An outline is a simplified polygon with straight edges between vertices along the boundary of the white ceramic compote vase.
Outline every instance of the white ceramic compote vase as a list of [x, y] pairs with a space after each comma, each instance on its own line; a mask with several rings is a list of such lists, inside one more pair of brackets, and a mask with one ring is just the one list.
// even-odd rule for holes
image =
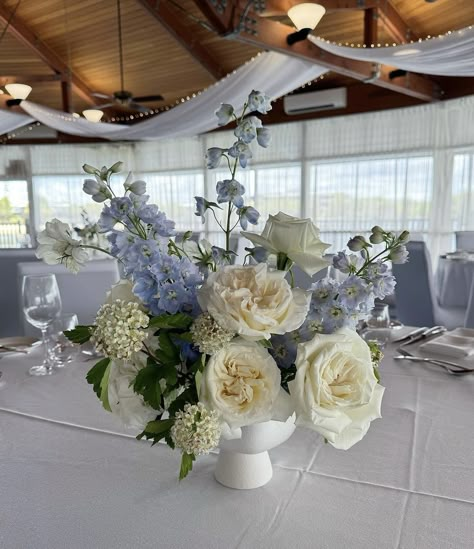
[[241, 428], [242, 434], [241, 438], [227, 440], [222, 437], [219, 444], [220, 451], [215, 470], [215, 477], [217, 481], [227, 487], [238, 489], [251, 489], [261, 487], [271, 480], [273, 473], [272, 466], [268, 451], [288, 440], [295, 430], [295, 415], [291, 415], [286, 422], [272, 420], [247, 426]]

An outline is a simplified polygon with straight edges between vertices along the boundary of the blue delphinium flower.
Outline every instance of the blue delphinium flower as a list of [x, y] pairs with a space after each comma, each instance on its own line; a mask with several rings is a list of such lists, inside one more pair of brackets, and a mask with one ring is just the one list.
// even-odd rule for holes
[[266, 148], [270, 144], [271, 138], [271, 133], [269, 129], [265, 127], [260, 127], [262, 128], [257, 128], [257, 142], [261, 147]]
[[260, 263], [266, 262], [269, 256], [269, 251], [262, 247], [256, 247], [250, 248], [246, 247], [245, 250], [251, 258], [255, 260], [255, 262]]
[[362, 279], [355, 275], [351, 275], [342, 282], [339, 287], [339, 301], [350, 309], [357, 308], [362, 302], [366, 300], [370, 293], [370, 286]]
[[248, 144], [256, 138], [257, 134], [257, 128], [262, 128], [262, 123], [260, 119], [254, 116], [249, 116], [240, 122], [237, 126], [234, 131], [234, 135], [240, 140]]
[[252, 153], [250, 149], [247, 144], [242, 141], [238, 140], [229, 148], [228, 153], [231, 157], [240, 159], [238, 160], [242, 168], [246, 168], [248, 160], [252, 158]]
[[389, 254], [389, 259], [395, 264], [403, 264], [407, 262], [409, 254], [407, 249], [405, 245], [399, 245], [392, 249]]
[[302, 340], [301, 336], [298, 330], [292, 332], [288, 332], [282, 335], [272, 335], [271, 341], [272, 347], [268, 350], [273, 357], [279, 367], [284, 369], [290, 367], [295, 363], [297, 351], [297, 346]]
[[217, 199], [218, 203], [232, 202], [237, 208], [241, 208], [243, 206], [244, 202], [242, 195], [245, 193], [245, 189], [243, 185], [237, 181], [233, 179], [234, 180], [227, 180], [219, 181], [216, 186], [217, 195]]
[[162, 310], [172, 314], [177, 313], [188, 300], [189, 295], [184, 286], [178, 282], [165, 282], [159, 286], [159, 306]]
[[270, 97], [259, 91], [252, 90], [248, 97], [248, 107], [250, 112], [254, 112], [256, 111], [262, 114], [265, 114], [271, 110], [271, 101]]
[[247, 231], [248, 223], [254, 225], [258, 224], [258, 220], [261, 214], [254, 208], [250, 206], [245, 206], [238, 209], [237, 213], [239, 216], [239, 221], [242, 228]]
[[362, 266], [364, 262], [360, 256], [353, 254], [346, 254], [345, 252], [339, 251], [333, 258], [333, 267], [343, 273], [354, 273], [358, 271]]
[[329, 278], [325, 278], [316, 282], [312, 285], [310, 289], [312, 292], [312, 301], [315, 306], [326, 306], [334, 300], [338, 292], [339, 284], [334, 280]]
[[220, 164], [224, 154], [228, 150], [217, 147], [212, 147], [207, 150], [206, 158], [207, 160], [207, 169], [213, 169], [217, 168]]
[[218, 126], [223, 126], [230, 122], [234, 114], [234, 109], [232, 105], [228, 104], [221, 104], [220, 108], [215, 112], [216, 117], [217, 115], [218, 121]]
[[208, 208], [207, 203], [208, 205], [208, 201], [204, 198], [199, 196], [195, 196], [196, 208], [195, 215], [201, 217], [201, 220], [203, 224], [205, 221], [205, 213]]

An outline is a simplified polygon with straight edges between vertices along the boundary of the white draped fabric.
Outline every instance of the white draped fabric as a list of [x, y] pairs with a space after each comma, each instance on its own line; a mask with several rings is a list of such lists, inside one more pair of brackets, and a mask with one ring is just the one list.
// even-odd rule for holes
[[273, 52], [265, 52], [227, 76], [200, 94], [170, 110], [148, 120], [129, 126], [101, 123], [92, 123], [84, 119], [78, 119], [64, 113], [26, 101], [22, 103], [23, 110], [44, 124], [64, 133], [90, 137], [97, 137], [113, 140], [155, 140], [174, 137], [194, 136], [217, 128], [217, 120], [214, 113], [220, 103], [229, 103], [235, 106], [242, 106], [251, 89], [263, 91], [274, 100], [284, 95], [326, 72], [327, 69], [306, 61]]
[[309, 39], [319, 47], [329, 52], [346, 58], [367, 61], [394, 66], [409, 71], [426, 74], [449, 76], [474, 76], [474, 28], [470, 27], [443, 36], [428, 40], [390, 47], [374, 48], [360, 48], [340, 46], [309, 35]]
[[13, 131], [34, 121], [34, 119], [30, 116], [5, 110], [1, 110], [0, 113], [0, 135], [2, 135]]

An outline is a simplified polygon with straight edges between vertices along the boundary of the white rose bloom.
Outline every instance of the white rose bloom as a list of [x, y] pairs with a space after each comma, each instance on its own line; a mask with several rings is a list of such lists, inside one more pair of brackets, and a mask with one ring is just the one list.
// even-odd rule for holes
[[141, 304], [140, 300], [133, 292], [133, 283], [127, 279], [122, 279], [112, 286], [110, 291], [108, 291], [106, 299], [104, 303], [107, 304], [111, 304], [117, 300], [123, 301], [127, 303], [132, 302], [136, 303]]
[[110, 363], [110, 367], [108, 383], [108, 400], [111, 411], [120, 418], [125, 426], [134, 429], [142, 431], [148, 422], [154, 420], [158, 412], [145, 403], [142, 396], [135, 393], [133, 389], [133, 384], [138, 371], [144, 366], [138, 358], [135, 363], [127, 362], [120, 360], [115, 360]]
[[36, 256], [44, 261], [46, 264], [53, 265], [62, 263], [72, 272], [77, 273], [88, 259], [88, 252], [81, 247], [82, 242], [73, 238], [71, 229], [69, 225], [55, 218], [51, 222], [46, 222], [45, 229], [39, 233], [37, 237], [38, 245]]
[[298, 288], [292, 289], [285, 279], [285, 272], [269, 270], [266, 263], [256, 265], [244, 266], [232, 265], [223, 267], [214, 273], [210, 273], [205, 285], [198, 291], [198, 300], [203, 311], [208, 311], [218, 324], [229, 331], [237, 333], [246, 339], [252, 340], [269, 339], [272, 334], [283, 334], [295, 330], [301, 326], [306, 318], [311, 297], [310, 293]]
[[199, 400], [211, 410], [216, 410], [231, 429], [271, 420], [273, 413], [273, 408], [279, 394], [281, 377], [279, 368], [267, 350], [257, 343], [237, 338], [211, 357], [204, 370], [199, 392]]
[[240, 232], [256, 246], [260, 246], [274, 254], [283, 253], [305, 272], [310, 276], [327, 267], [327, 263], [321, 256], [330, 245], [321, 242], [319, 230], [309, 218], [303, 219], [295, 217], [279, 212], [276, 216], [270, 215], [260, 236], [249, 232]]
[[378, 384], [374, 374], [369, 347], [353, 330], [342, 329], [329, 335], [318, 334], [311, 341], [299, 344], [296, 361], [297, 374], [294, 380], [288, 384], [297, 414], [297, 424], [314, 429], [322, 435], [337, 449], [348, 449], [363, 438], [369, 429], [371, 421], [381, 417], [381, 404], [384, 388]]

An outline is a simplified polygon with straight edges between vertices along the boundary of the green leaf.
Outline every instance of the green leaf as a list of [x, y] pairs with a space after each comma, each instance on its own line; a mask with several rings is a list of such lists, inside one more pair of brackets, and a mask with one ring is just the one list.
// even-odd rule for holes
[[141, 369], [136, 376], [133, 388], [136, 393], [142, 395], [146, 403], [158, 410], [161, 409], [161, 398], [162, 392], [160, 382], [161, 377], [159, 372], [160, 366], [153, 362], [150, 362], [147, 366]]
[[184, 313], [177, 313], [172, 315], [165, 313], [164, 314], [154, 317], [150, 320], [150, 327], [154, 328], [163, 329], [181, 329], [185, 330], [192, 324], [193, 320], [190, 316]]
[[100, 384], [100, 399], [105, 410], [111, 412], [108, 396], [108, 384], [111, 364], [109, 363], [105, 371]]
[[182, 455], [181, 466], [179, 476], [179, 481], [183, 480], [192, 469], [193, 465], [193, 461], [196, 459], [194, 454], [190, 454], [184, 453]]
[[265, 348], [273, 348], [270, 340], [262, 339], [260, 340], [259, 339], [257, 343], [258, 343]]
[[193, 338], [191, 333], [190, 332], [186, 332], [184, 333], [173, 333], [173, 336], [178, 339], [188, 342], [193, 343]]
[[182, 410], [187, 403], [195, 404], [198, 400], [196, 391], [194, 386], [190, 386], [182, 393], [169, 405], [168, 409], [169, 415], [173, 417], [179, 410]]
[[381, 381], [378, 367], [374, 365], [373, 368], [374, 375], [378, 383]]
[[174, 419], [168, 419], [164, 420], [156, 420], [148, 422], [143, 432], [135, 437], [139, 440], [145, 438], [148, 440], [153, 440], [152, 446], [157, 443], [162, 439], [167, 437], [171, 438], [170, 434], [170, 430], [174, 422]]
[[159, 335], [159, 348], [157, 354], [158, 358], [160, 354], [168, 358], [163, 362], [170, 362], [179, 363], [180, 359], [180, 355], [179, 350], [172, 341], [170, 335], [166, 332], [161, 332]]
[[86, 343], [90, 339], [94, 329], [94, 326], [86, 325], [79, 325], [72, 330], [65, 331], [64, 334], [68, 339], [74, 343], [79, 344]]
[[108, 367], [110, 362], [110, 358], [104, 358], [93, 366], [86, 375], [86, 379], [89, 384], [93, 385], [93, 389], [97, 396], [101, 399], [101, 393], [102, 389], [101, 384], [102, 384], [102, 380]]
[[199, 395], [200, 386], [202, 381], [202, 372], [199, 370], [198, 370], [195, 375], [195, 381], [196, 389]]
[[296, 373], [296, 369], [295, 365], [293, 365], [288, 368], [286, 368], [280, 369], [281, 375], [281, 384], [282, 386], [286, 386], [289, 382], [295, 379]]

